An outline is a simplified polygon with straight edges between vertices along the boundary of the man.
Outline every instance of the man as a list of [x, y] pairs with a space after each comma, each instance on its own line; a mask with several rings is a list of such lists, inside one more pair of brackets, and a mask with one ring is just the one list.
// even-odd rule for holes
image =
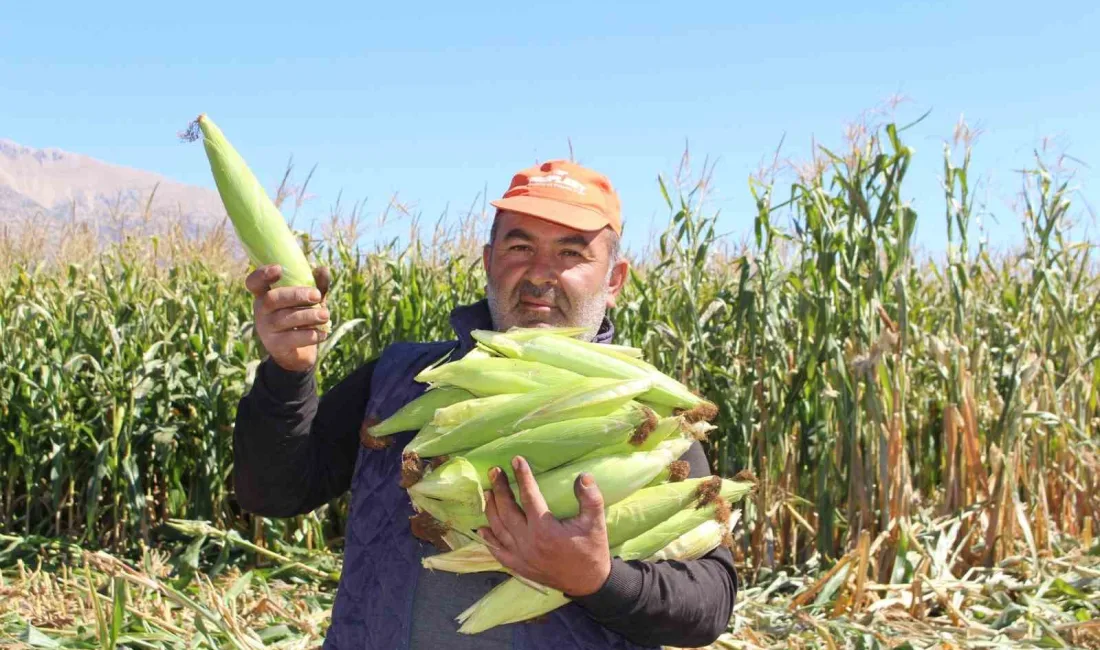
[[[416, 432], [397, 434], [393, 445], [378, 450], [360, 431], [368, 423], [383, 420], [426, 389], [412, 379], [423, 368], [447, 354], [459, 359], [474, 347], [470, 330], [544, 326], [584, 326], [595, 342], [610, 343], [614, 330], [606, 314], [623, 287], [628, 266], [618, 253], [621, 230], [619, 199], [605, 176], [566, 161], [551, 161], [516, 174], [503, 198], [492, 203], [498, 210], [482, 259], [488, 280], [485, 300], [455, 309], [450, 318], [457, 340], [431, 343], [395, 343], [317, 400], [312, 370], [322, 334], [309, 328], [329, 318], [325, 309], [305, 309], [322, 301], [328, 283], [319, 281], [319, 289], [269, 287], [279, 276], [278, 268], [259, 268], [245, 282], [254, 296], [255, 329], [270, 355], [259, 367], [252, 390], [241, 400], [235, 427], [235, 479], [238, 502], [247, 510], [274, 518], [306, 513], [351, 489], [344, 567], [325, 644], [327, 649], [535, 649], [558, 650], [707, 645], [727, 628], [736, 592], [736, 577], [729, 550], [721, 547], [695, 562], [627, 562], [609, 557], [601, 492], [590, 476], [580, 476], [575, 487], [581, 513], [566, 521], [540, 515], [546, 507], [523, 458], [514, 459], [521, 504], [515, 502], [503, 471], [492, 469], [493, 489], [487, 492], [488, 527], [478, 532], [495, 547], [497, 560], [516, 573], [565, 592], [573, 601], [541, 620], [497, 627], [477, 635], [459, 635], [454, 617], [508, 576], [498, 573], [459, 575], [422, 569], [421, 558], [439, 551], [411, 532], [412, 507], [399, 482], [401, 449]], [[685, 456], [694, 477], [710, 474], [701, 446], [696, 442]]]

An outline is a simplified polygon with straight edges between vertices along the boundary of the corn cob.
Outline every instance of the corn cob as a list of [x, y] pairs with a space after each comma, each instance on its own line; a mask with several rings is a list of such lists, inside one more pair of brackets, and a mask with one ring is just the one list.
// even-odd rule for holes
[[[579, 505], [574, 490], [574, 481], [583, 473], [591, 474], [599, 486], [605, 505], [611, 505], [626, 498], [663, 472], [668, 470], [669, 466], [687, 451], [691, 441], [683, 440], [671, 440], [661, 444], [652, 451], [611, 456], [569, 464], [535, 477], [551, 514], [560, 519], [575, 516], [579, 511]], [[515, 497], [519, 499], [518, 487], [513, 482], [511, 486]]]
[[704, 414], [713, 417], [713, 405], [690, 392], [685, 386], [643, 361], [615, 353], [598, 350], [599, 346], [587, 347], [567, 337], [548, 335], [535, 337], [521, 343], [501, 333], [485, 330], [475, 330], [472, 334], [475, 339], [507, 357], [539, 362], [574, 371], [589, 377], [603, 377], [625, 379], [651, 378], [655, 385], [639, 399], [645, 401], [686, 410], [702, 408]]
[[[301, 286], [317, 288], [310, 264], [282, 215], [244, 160], [213, 121], [204, 114], [198, 117], [189, 129], [188, 138], [194, 140], [202, 133], [204, 149], [220, 196], [240, 241], [252, 263], [257, 266], [279, 264], [283, 274], [273, 287]], [[316, 327], [323, 331], [330, 331], [330, 325], [328, 321]]]
[[446, 528], [462, 531], [468, 531], [478, 527], [484, 519], [485, 506], [484, 495], [478, 475], [473, 466], [459, 455], [433, 469], [428, 476], [409, 487], [407, 491], [414, 505], [417, 509], [428, 513]]
[[[568, 464], [537, 476], [536, 481], [550, 512], [559, 519], [575, 516], [580, 510], [574, 491], [574, 481], [584, 472], [590, 473], [599, 485], [605, 504], [610, 505], [622, 500], [661, 475], [667, 476], [670, 467], [687, 449], [692, 443], [685, 439], [667, 441], [651, 451], [612, 456]], [[447, 526], [472, 529], [487, 525], [480, 479], [472, 464], [460, 455], [448, 460], [407, 489], [414, 504]], [[509, 483], [516, 501], [520, 501], [519, 490], [514, 481]], [[472, 482], [477, 485], [477, 497], [472, 495]]]
[[569, 419], [524, 430], [492, 441], [463, 454], [467, 461], [474, 465], [484, 489], [489, 489], [487, 474], [492, 467], [501, 467], [512, 481], [514, 477], [511, 461], [516, 455], [522, 455], [527, 459], [532, 471], [538, 475], [574, 460], [592, 450], [618, 442], [626, 448], [621, 452], [646, 451], [637, 447], [645, 440], [657, 420], [650, 410], [640, 406], [623, 408], [607, 416], [602, 417]]
[[517, 342], [523, 342], [539, 336], [550, 335], [568, 337], [574, 337], [582, 335], [588, 332], [588, 328], [582, 327], [532, 327], [528, 328], [520, 327], [513, 327], [503, 333], [508, 337]]
[[550, 386], [555, 386], [578, 381], [583, 377], [577, 373], [545, 364], [499, 357], [466, 358], [421, 372], [414, 378], [419, 382], [464, 388], [480, 397], [508, 393], [524, 393]]
[[439, 409], [472, 399], [474, 395], [468, 391], [460, 388], [450, 387], [441, 387], [429, 390], [401, 408], [388, 418], [380, 423], [368, 428], [368, 433], [375, 437], [381, 437], [404, 431], [419, 430], [428, 424]]
[[725, 523], [730, 515], [729, 503], [738, 501], [751, 490], [752, 484], [723, 480], [717, 493], [702, 501], [695, 508], [685, 508], [653, 527], [612, 549], [612, 555], [622, 557], [632, 556], [637, 557], [646, 556], [667, 545], [685, 532], [712, 518]]
[[662, 549], [645, 559], [652, 561], [697, 559], [706, 555], [723, 543], [739, 518], [739, 513], [734, 512], [731, 516], [729, 522], [725, 524], [713, 519], [707, 520], [691, 531], [682, 535]]
[[[732, 500], [739, 499], [738, 492], [750, 490], [750, 484], [723, 480], [716, 476], [709, 476], [641, 489], [607, 508], [605, 518], [609, 547], [614, 548], [625, 542], [646, 532], [680, 512], [689, 508], [693, 509], [700, 504], [709, 503], [724, 492]], [[483, 544], [475, 543], [456, 552], [442, 553], [424, 559], [422, 564], [427, 568], [463, 573], [503, 570]]]
[[517, 428], [531, 428], [568, 419], [590, 416], [594, 405], [606, 403], [621, 406], [631, 402], [635, 398], [647, 391], [652, 384], [648, 378], [632, 380], [602, 380], [608, 382], [592, 391], [582, 390], [569, 392], [547, 402], [527, 413], [516, 422]]
[[577, 460], [585, 460], [610, 455], [640, 451], [647, 451], [654, 448], [666, 440], [676, 437], [683, 437], [683, 423], [682, 418], [675, 416], [660, 419], [652, 431], [645, 436], [644, 440], [638, 441], [632, 440], [619, 442], [595, 449], [582, 456]]
[[456, 403], [452, 405], [438, 409], [431, 420], [430, 424], [449, 430], [484, 413], [502, 408], [520, 397], [519, 393], [513, 394], [503, 394], [471, 399]]
[[[476, 634], [500, 625], [528, 620], [543, 615], [569, 603], [569, 598], [558, 590], [547, 590], [541, 593], [533, 587], [518, 580], [512, 578], [500, 584], [459, 615], [456, 620], [461, 623], [459, 632], [465, 634]], [[628, 557], [623, 559], [672, 559], [688, 561], [702, 557], [718, 546], [727, 535], [729, 529], [711, 519], [686, 532], [673, 543], [654, 552], [651, 557]]]
[[[512, 396], [506, 405], [496, 408], [486, 409], [438, 437], [414, 445], [410, 443], [405, 449], [422, 457], [430, 457], [454, 453], [459, 450], [475, 448], [490, 441], [526, 428], [532, 428], [565, 418], [592, 417], [610, 414], [644, 391], [649, 383], [629, 382], [617, 382], [613, 380], [586, 378], [573, 385], [556, 386]], [[501, 396], [481, 399], [495, 399]]]
[[638, 358], [642, 357], [642, 350], [636, 347], [604, 343], [597, 343], [574, 338], [587, 332], [587, 328], [578, 327], [572, 328], [568, 327], [528, 328], [513, 327], [504, 334], [513, 340], [521, 343], [542, 336], [555, 336], [568, 337], [580, 344], [601, 351], [606, 350], [630, 357]]

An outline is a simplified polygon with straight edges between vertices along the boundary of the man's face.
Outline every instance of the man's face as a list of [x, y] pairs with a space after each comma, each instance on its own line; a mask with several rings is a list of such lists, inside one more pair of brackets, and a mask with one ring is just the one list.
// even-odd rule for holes
[[516, 212], [502, 211], [498, 215], [496, 239], [484, 248], [483, 259], [488, 278], [487, 298], [496, 329], [503, 331], [513, 327], [567, 326], [588, 328], [590, 337], [595, 335], [608, 307], [613, 307], [626, 276], [627, 262], [623, 260], [611, 265], [609, 248], [615, 233], [606, 228], [597, 232], [583, 232]]

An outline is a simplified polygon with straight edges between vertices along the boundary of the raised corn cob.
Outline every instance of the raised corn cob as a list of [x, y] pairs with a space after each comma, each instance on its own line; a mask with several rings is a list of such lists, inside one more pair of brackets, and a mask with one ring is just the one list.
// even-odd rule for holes
[[[279, 264], [282, 271], [280, 279], [271, 286], [277, 287], [298, 286], [317, 288], [310, 264], [282, 215], [244, 160], [215, 123], [203, 113], [195, 121], [188, 130], [187, 137], [192, 140], [197, 139], [201, 131], [204, 147], [217, 189], [236, 233], [251, 262], [257, 266]], [[330, 325], [328, 321], [316, 327], [323, 331], [330, 331]]]

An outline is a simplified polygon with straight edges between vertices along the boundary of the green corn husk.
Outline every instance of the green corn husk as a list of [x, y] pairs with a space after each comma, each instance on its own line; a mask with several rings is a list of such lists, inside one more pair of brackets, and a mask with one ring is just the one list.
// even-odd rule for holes
[[[615, 360], [635, 367], [653, 378], [655, 385], [655, 391], [660, 390], [668, 399], [662, 399], [661, 403], [678, 408], [689, 409], [694, 408], [705, 401], [690, 391], [685, 385], [662, 372], [656, 367], [637, 356], [625, 354], [611, 347], [597, 344], [591, 344], [573, 339], [559, 338], [555, 343], [593, 351]], [[542, 341], [541, 338], [534, 341]]]
[[647, 374], [644, 370], [610, 356], [580, 346], [576, 347], [570, 346], [568, 337], [550, 336], [538, 336], [519, 343], [505, 334], [486, 330], [475, 330], [471, 333], [475, 339], [495, 349], [505, 356], [524, 360], [533, 361], [568, 369], [589, 377], [603, 377], [623, 379], [635, 379], [644, 378]]
[[481, 525], [479, 521], [484, 520], [485, 503], [484, 496], [476, 471], [463, 457], [454, 457], [433, 470], [426, 478], [409, 487], [407, 491], [414, 506], [418, 509], [427, 512], [442, 524], [452, 529], [468, 531]]
[[[637, 452], [572, 463], [535, 477], [551, 514], [560, 519], [576, 516], [579, 511], [579, 504], [574, 492], [574, 484], [578, 476], [586, 472], [592, 475], [601, 492], [606, 507], [621, 501], [664, 472], [668, 471], [669, 466], [686, 452], [691, 443], [686, 440], [674, 440], [663, 443], [650, 452]], [[518, 488], [513, 482], [511, 488], [518, 502], [519, 498]]]
[[[622, 500], [609, 506], [606, 510], [605, 517], [609, 547], [613, 548], [632, 538], [642, 534], [686, 508], [694, 508], [697, 503], [720, 494], [721, 480], [717, 475], [664, 484], [639, 490]], [[472, 548], [464, 548], [462, 554], [444, 553], [424, 559], [424, 567], [462, 573], [503, 570], [484, 545], [475, 543]]]
[[368, 433], [375, 437], [382, 437], [404, 431], [419, 430], [431, 422], [437, 410], [472, 399], [474, 395], [470, 392], [461, 388], [451, 387], [438, 387], [427, 391], [401, 408], [388, 418], [380, 423], [368, 429]]
[[487, 330], [476, 330], [471, 333], [476, 340], [511, 358], [533, 361], [568, 369], [589, 377], [603, 377], [625, 379], [637, 379], [648, 378], [656, 384], [641, 397], [641, 401], [688, 410], [704, 405], [709, 405], [707, 412], [711, 410], [712, 405], [689, 391], [685, 386], [643, 361], [594, 346], [585, 346], [567, 337], [547, 335], [535, 337], [520, 343], [503, 334]]
[[[579, 475], [586, 472], [592, 475], [599, 487], [606, 506], [622, 500], [663, 474], [667, 476], [671, 464], [686, 452], [691, 443], [687, 440], [665, 441], [653, 451], [612, 456], [565, 465], [535, 477], [548, 508], [555, 517], [562, 519], [578, 515], [579, 505], [574, 490], [574, 483]], [[469, 492], [469, 479], [478, 483], [478, 494], [482, 495], [479, 478], [473, 465], [460, 456], [455, 456], [424, 476], [408, 490], [414, 504], [449, 526], [473, 529], [488, 525], [484, 509], [483, 495], [476, 500]], [[518, 487], [513, 480], [510, 485], [515, 501], [521, 502]]]
[[751, 491], [752, 483], [723, 480], [720, 491], [715, 497], [693, 508], [683, 509], [657, 525], [612, 549], [612, 554], [623, 557], [628, 555], [638, 557], [647, 556], [666, 546], [685, 532], [710, 519], [716, 519], [721, 522], [727, 521], [730, 515], [729, 504], [738, 501]]
[[452, 429], [448, 427], [443, 427], [430, 423], [420, 429], [417, 434], [406, 446], [406, 449], [423, 445], [429, 441], [439, 437]]
[[735, 512], [730, 518], [729, 523], [725, 524], [713, 519], [704, 522], [691, 531], [681, 536], [656, 553], [645, 559], [649, 561], [678, 560], [682, 561], [701, 558], [706, 555], [722, 544], [726, 536], [735, 525], [740, 514]]
[[500, 409], [520, 398], [522, 393], [505, 394], [469, 399], [437, 410], [434, 417], [430, 420], [430, 424], [449, 430], [484, 413]]
[[639, 348], [635, 347], [605, 343], [596, 343], [596, 342], [573, 339], [573, 343], [600, 352], [612, 352], [627, 358], [641, 359], [643, 355], [643, 351]]
[[420, 372], [414, 379], [419, 382], [463, 388], [480, 397], [510, 393], [524, 393], [550, 386], [557, 386], [578, 381], [583, 375], [561, 368], [522, 360], [499, 357], [471, 358], [467, 355], [463, 359]]
[[[285, 219], [239, 153], [231, 144], [213, 120], [204, 114], [198, 117], [190, 130], [194, 140], [198, 137], [194, 125], [201, 131], [204, 148], [218, 192], [239, 239], [251, 262], [257, 267], [272, 264], [279, 264], [283, 273], [273, 287], [299, 286], [317, 288], [310, 264]], [[331, 329], [328, 321], [317, 328], [326, 332]]]
[[[555, 386], [527, 393], [507, 396], [510, 400], [505, 405], [493, 408], [486, 408], [442, 435], [415, 445], [411, 442], [405, 449], [424, 458], [450, 454], [465, 449], [475, 448], [500, 437], [565, 418], [604, 416], [614, 412], [637, 396], [639, 383], [593, 378], [583, 378], [574, 385]], [[505, 396], [494, 396], [484, 400], [496, 399]]]
[[505, 332], [505, 335], [517, 342], [522, 343], [543, 336], [557, 336], [570, 338], [574, 341], [588, 347], [599, 350], [609, 350], [629, 357], [642, 358], [642, 350], [636, 347], [604, 343], [597, 343], [575, 338], [588, 332], [588, 328], [578, 327], [562, 327], [524, 328], [514, 327]]
[[497, 355], [489, 349], [482, 346], [478, 345], [464, 356], [463, 359], [474, 360], [492, 358], [499, 358], [499, 355]]
[[[569, 603], [570, 599], [560, 591], [549, 589], [542, 593], [531, 586], [513, 578], [500, 584], [455, 618], [461, 625], [458, 631], [463, 634], [476, 634], [500, 625], [524, 621], [541, 616]], [[685, 533], [681, 538], [659, 550], [646, 560], [669, 559], [689, 561], [702, 557], [722, 543], [728, 529], [716, 521], [710, 520]], [[638, 557], [623, 557], [627, 560], [644, 558]]]
[[586, 327], [532, 327], [528, 328], [520, 327], [512, 327], [503, 334], [516, 342], [521, 343], [536, 337], [548, 335], [568, 337], [572, 338], [583, 335], [589, 331]]
[[632, 380], [621, 380], [607, 379], [603, 387], [592, 391], [579, 391], [567, 393], [532, 410], [515, 422], [518, 429], [532, 428], [564, 420], [590, 416], [595, 404], [616, 404], [616, 409], [629, 403], [649, 389], [653, 383], [647, 378]]
[[660, 419], [652, 431], [640, 442], [624, 441], [595, 449], [582, 456], [577, 460], [586, 460], [599, 457], [637, 451], [646, 451], [656, 448], [660, 443], [672, 438], [683, 436], [683, 422], [680, 416], [672, 416]]
[[493, 467], [501, 467], [512, 481], [514, 472], [510, 461], [517, 455], [522, 455], [528, 462], [533, 472], [538, 475], [577, 459], [592, 450], [618, 442], [628, 448], [623, 452], [648, 451], [631, 444], [630, 440], [647, 441], [648, 429], [652, 428], [657, 420], [647, 408], [638, 406], [623, 408], [605, 417], [569, 419], [525, 430], [497, 439], [464, 453], [463, 457], [475, 467], [484, 489], [491, 488], [486, 474]]
[[641, 489], [607, 509], [606, 518], [609, 546], [613, 548], [651, 529], [688, 507], [693, 507], [710, 494], [719, 492], [720, 478], [713, 476], [709, 476], [658, 485]]
[[470, 543], [457, 549], [423, 558], [421, 563], [424, 568], [462, 574], [485, 572], [503, 572], [504, 568], [492, 555], [487, 546], [476, 543]]

